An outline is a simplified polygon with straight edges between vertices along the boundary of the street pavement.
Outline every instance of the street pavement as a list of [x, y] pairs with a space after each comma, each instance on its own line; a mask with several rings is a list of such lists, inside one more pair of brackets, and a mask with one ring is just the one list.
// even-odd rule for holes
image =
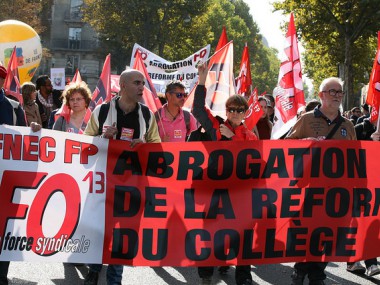
[[[82, 266], [76, 267], [70, 264], [56, 263], [11, 262], [10, 269], [8, 277], [10, 282], [9, 284], [26, 285], [32, 285], [36, 284], [47, 285], [72, 285], [83, 284], [84, 277], [88, 270], [87, 266]], [[176, 285], [191, 284], [196, 285], [200, 283], [195, 267], [134, 267], [125, 266], [123, 276], [123, 285], [142, 285], [148, 284], [161, 285], [165, 284]], [[293, 262], [285, 264], [279, 264], [252, 266], [252, 276], [255, 284], [265, 285], [272, 284], [291, 284], [290, 276], [292, 271]], [[368, 279], [365, 275], [357, 275], [347, 272], [345, 263], [329, 263], [326, 271], [327, 275], [326, 285], [336, 285], [338, 284], [351, 285], [357, 284], [364, 285], [380, 284], [380, 275]], [[213, 284], [217, 285], [230, 284], [235, 284], [234, 279], [234, 269], [232, 266], [227, 275], [222, 276], [215, 272], [213, 278]], [[99, 285], [106, 285], [105, 273], [106, 266], [104, 266], [100, 276]], [[304, 284], [309, 284], [305, 280]]]

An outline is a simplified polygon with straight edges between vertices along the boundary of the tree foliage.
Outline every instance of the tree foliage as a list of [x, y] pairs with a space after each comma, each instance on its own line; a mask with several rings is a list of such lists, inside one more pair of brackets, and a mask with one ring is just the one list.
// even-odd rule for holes
[[[32, 27], [36, 32], [40, 35], [46, 32], [47, 34], [49, 25], [48, 18], [51, 10], [52, 0], [45, 1], [33, 0], [13, 0], [12, 2], [8, 1], [0, 1], [0, 21], [11, 20], [17, 20], [25, 23]], [[43, 57], [49, 57], [50, 55], [49, 50], [43, 47]]]
[[363, 84], [368, 83], [368, 75], [371, 71], [373, 59], [376, 52], [376, 33], [380, 27], [380, 15], [379, 10], [380, 0], [339, 0], [335, 1], [319, 0], [286, 0], [279, 2], [274, 2], [275, 10], [281, 10], [285, 13], [295, 12], [295, 24], [299, 33], [299, 37], [305, 48], [305, 70], [309, 77], [314, 80], [314, 89], [318, 90], [319, 85], [323, 79], [329, 76], [340, 76], [345, 82], [344, 88], [346, 92], [343, 108], [348, 109], [358, 103], [358, 94]]
[[11, 1], [0, 1], [0, 21], [9, 20], [11, 19], [21, 21], [29, 25], [34, 28], [38, 34], [46, 30], [46, 22], [44, 22], [42, 16], [45, 8], [50, 8], [50, 1], [28, 0], [15, 0]]
[[[237, 73], [240, 66], [241, 55], [246, 41], [249, 47], [254, 81], [253, 84], [263, 91], [271, 91], [276, 85], [279, 62], [275, 62], [276, 56], [274, 50], [263, 47], [262, 39], [257, 26], [249, 12], [249, 6], [242, 0], [158, 0], [154, 1], [146, 0], [85, 0], [85, 19], [99, 34], [100, 38], [104, 45], [103, 49], [105, 54], [112, 52], [112, 65], [117, 67], [119, 73], [123, 70], [130, 60], [133, 45], [137, 43], [166, 59], [173, 61], [186, 57], [210, 43], [213, 53], [222, 31], [222, 26], [226, 27], [228, 38], [234, 41], [234, 60], [235, 72]], [[275, 74], [272, 65], [277, 65]], [[190, 22], [184, 20], [191, 18]]]

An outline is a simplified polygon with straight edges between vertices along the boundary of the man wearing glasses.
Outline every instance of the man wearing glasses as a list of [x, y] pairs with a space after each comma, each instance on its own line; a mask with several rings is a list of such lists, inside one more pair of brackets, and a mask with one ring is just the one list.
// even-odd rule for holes
[[157, 123], [159, 130], [159, 134], [162, 142], [184, 142], [193, 130], [197, 129], [197, 124], [196, 120], [192, 114], [182, 108], [188, 95], [185, 91], [185, 86], [179, 81], [171, 81], [166, 87], [165, 95], [166, 97], [167, 103], [155, 113]]
[[54, 109], [58, 108], [58, 105], [54, 103], [53, 95], [52, 90], [53, 92], [53, 87], [50, 78], [46, 75], [42, 75], [37, 78], [36, 83], [36, 90], [38, 91], [36, 99], [36, 102], [39, 107], [39, 111], [41, 116], [42, 123], [42, 127], [44, 128], [48, 128], [48, 123], [50, 115], [50, 114]]
[[[297, 139], [322, 140], [328, 139], [341, 140], [356, 140], [356, 136], [353, 124], [347, 119], [342, 116], [339, 110], [344, 94], [342, 90], [343, 86], [341, 79], [335, 77], [331, 77], [324, 80], [321, 84], [319, 90], [319, 96], [321, 101], [321, 105], [316, 107], [313, 111], [308, 112], [301, 116], [287, 135], [286, 139]], [[292, 275], [292, 285], [302, 285], [307, 274], [308, 276], [310, 285], [323, 285], [326, 278], [324, 271], [328, 262], [297, 262], [294, 266], [294, 271]]]

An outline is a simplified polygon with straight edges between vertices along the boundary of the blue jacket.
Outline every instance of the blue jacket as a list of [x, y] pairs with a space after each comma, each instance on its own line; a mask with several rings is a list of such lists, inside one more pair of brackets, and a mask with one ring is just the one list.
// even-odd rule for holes
[[6, 97], [3, 89], [0, 89], [0, 124], [14, 125], [21, 126], [26, 126], [25, 117], [24, 112], [19, 103]]

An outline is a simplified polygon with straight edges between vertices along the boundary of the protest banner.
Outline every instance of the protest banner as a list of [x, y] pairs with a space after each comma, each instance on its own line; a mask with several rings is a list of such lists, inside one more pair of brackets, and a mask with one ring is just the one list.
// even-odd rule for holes
[[140, 52], [143, 61], [150, 77], [158, 93], [165, 93], [165, 87], [170, 81], [177, 80], [181, 80], [185, 86], [187, 91], [190, 91], [194, 86], [198, 80], [196, 64], [200, 61], [204, 61], [208, 58], [210, 51], [210, 45], [208, 45], [186, 58], [185, 59], [172, 62], [164, 59], [143, 47], [135, 43], [132, 53], [130, 66], [134, 66], [134, 61], [135, 61], [137, 52]]
[[102, 255], [99, 249], [103, 248], [106, 159], [105, 155], [107, 151], [108, 141], [77, 134], [54, 131], [42, 130], [39, 136], [28, 128], [11, 127], [2, 125], [0, 129], [1, 181], [0, 190], [1, 200], [0, 227], [1, 249], [0, 260], [10, 260], [88, 262], [101, 263]]
[[196, 266], [234, 264], [255, 264], [303, 261], [354, 261], [380, 256], [380, 249], [376, 245], [379, 239], [380, 182], [378, 178], [376, 148], [376, 142], [342, 141], [326, 141], [320, 142], [300, 140], [239, 142], [208, 142], [141, 144], [135, 149], [130, 149], [128, 143], [47, 130], [38, 135], [25, 128], [0, 126], [0, 157], [5, 163], [1, 163], [0, 214], [1, 260], [54, 261], [140, 265], [145, 266]]

